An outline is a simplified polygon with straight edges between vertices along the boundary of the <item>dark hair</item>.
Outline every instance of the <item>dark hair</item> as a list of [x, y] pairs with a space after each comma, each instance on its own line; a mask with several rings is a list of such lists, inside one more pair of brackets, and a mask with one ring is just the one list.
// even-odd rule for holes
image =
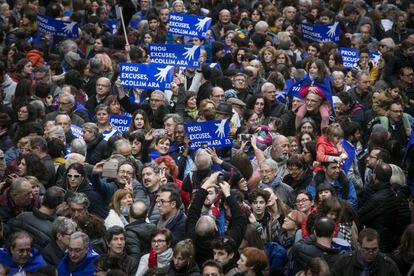
[[168, 183], [164, 185], [162, 185], [160, 186], [159, 193], [164, 192], [170, 192], [170, 195], [169, 200], [172, 202], [176, 202], [176, 209], [178, 209], [180, 208], [182, 204], [180, 192], [178, 186], [172, 183]]
[[108, 245], [112, 240], [113, 238], [113, 236], [123, 234], [125, 238], [125, 230], [121, 227], [116, 225], [111, 227], [106, 230], [105, 239]]
[[308, 142], [303, 146], [309, 151], [309, 152], [311, 155], [313, 161], [316, 161], [316, 142], [314, 141], [310, 141]]
[[377, 240], [379, 244], [380, 240], [380, 237], [378, 233], [375, 229], [369, 228], [365, 228], [359, 233], [358, 237], [358, 241], [361, 245], [364, 239], [365, 239], [368, 241], [372, 241]]
[[382, 162], [375, 167], [373, 174], [375, 174], [376, 179], [381, 182], [384, 183], [389, 183], [392, 175], [392, 170], [390, 165], [386, 163]]
[[48, 152], [47, 142], [44, 137], [38, 136], [32, 136], [34, 137], [30, 137], [30, 144], [31, 148], [39, 148], [40, 150], [41, 151], [46, 153], [47, 152]]
[[18, 102], [16, 103], [14, 108], [16, 117], [19, 111], [22, 107], [26, 107], [28, 112], [28, 119], [24, 122], [32, 122], [36, 120], [38, 116], [36, 115], [38, 114], [35, 108], [28, 102], [24, 100], [25, 101]]
[[150, 129], [150, 125], [147, 113], [143, 110], [141, 109], [137, 109], [132, 115], [131, 125], [130, 126], [126, 134], [128, 135], [136, 130], [138, 130], [137, 129], [134, 122], [135, 118], [138, 114], [142, 115], [142, 116], [144, 120], [144, 124], [143, 129], [147, 131]]
[[34, 176], [38, 179], [44, 179], [45, 166], [41, 160], [36, 154], [32, 153], [28, 153], [21, 155], [18, 159], [18, 165], [24, 159], [26, 163], [26, 175], [29, 175]]
[[39, 268], [34, 275], [40, 275], [51, 276], [55, 276], [56, 274], [56, 268], [52, 265], [44, 265]]
[[203, 271], [205, 267], [210, 266], [208, 267], [213, 267], [217, 268], [217, 271], [218, 269], [220, 275], [223, 275], [223, 270], [222, 265], [218, 262], [214, 260], [211, 259], [206, 261], [202, 264], [202, 268], [201, 271]]
[[306, 274], [309, 270], [312, 274], [310, 275], [330, 275], [330, 269], [326, 261], [321, 257], [316, 257], [309, 259], [309, 260], [306, 264], [304, 270]]
[[79, 228], [79, 230], [88, 235], [90, 239], [90, 240], [94, 240], [103, 238], [105, 236], [106, 230], [104, 223], [104, 221], [96, 216], [92, 215], [88, 215], [90, 216], [82, 216], [78, 219], [77, 224]]
[[331, 238], [334, 232], [335, 228], [335, 222], [331, 219], [327, 217], [322, 217], [318, 219], [317, 219], [314, 226], [315, 235], [318, 237], [329, 238]]
[[361, 126], [358, 122], [352, 121], [341, 125], [342, 129], [343, 129], [344, 137], [345, 139], [349, 139], [350, 136], [355, 134], [358, 130], [361, 130]]
[[162, 229], [158, 229], [152, 233], [151, 234], [151, 240], [156, 236], [160, 234], [165, 236], [168, 247], [171, 245], [172, 239], [173, 238], [172, 233], [169, 229], [165, 228], [160, 228]]
[[381, 160], [382, 162], [389, 163], [390, 159], [391, 159], [390, 152], [386, 149], [379, 147], [374, 147], [369, 151], [375, 150], [379, 150], [378, 156], [378, 160]]
[[12, 123], [10, 116], [6, 113], [0, 113], [0, 127], [8, 129], [11, 125], [11, 121]]
[[238, 249], [236, 243], [232, 237], [228, 236], [221, 236], [212, 241], [212, 249], [220, 250], [224, 250], [225, 251], [229, 254], [234, 253], [236, 253], [237, 249]]
[[260, 236], [259, 232], [257, 230], [256, 226], [252, 224], [248, 224], [243, 238], [246, 243], [247, 247], [254, 247], [264, 251], [265, 247], [265, 246], [263, 241]]
[[296, 192], [296, 197], [301, 194], [303, 194], [307, 196], [310, 201], [312, 201], [314, 199], [312, 195], [313, 194], [310, 194], [307, 190], [303, 189]]
[[287, 161], [287, 167], [296, 167], [300, 169], [304, 169], [306, 166], [305, 161], [302, 155], [298, 154], [294, 154], [290, 156]]
[[65, 197], [65, 193], [63, 189], [59, 187], [55, 186], [49, 187], [46, 191], [45, 196], [44, 194], [42, 205], [50, 209], [54, 209], [62, 203], [64, 202]]
[[267, 203], [270, 197], [271, 196], [269, 192], [262, 189], [254, 189], [249, 195], [249, 202], [251, 203], [259, 197], [263, 197], [263, 198], [265, 201]]
[[248, 156], [245, 153], [241, 152], [242, 153], [238, 153], [232, 156], [231, 159], [230, 163], [239, 170], [240, 174], [247, 180], [253, 175], [253, 168]]
[[[64, 176], [64, 180], [65, 186], [68, 190], [70, 186], [69, 187], [67, 175], [71, 169], [75, 170], [80, 174], [83, 179], [83, 182], [87, 181], [86, 171], [83, 164], [75, 162], [75, 163], [70, 164], [66, 170]], [[81, 183], [80, 185], [82, 185]]]
[[16, 240], [18, 239], [27, 238], [31, 240], [31, 244], [33, 239], [29, 233], [25, 231], [17, 231], [19, 232], [14, 232], [9, 238], [7, 241], [6, 246], [6, 248], [10, 250], [10, 249], [15, 247], [16, 245]]
[[53, 139], [48, 140], [47, 144], [48, 150], [48, 152], [52, 159], [54, 158], [63, 157], [66, 155], [66, 148], [64, 144], [60, 139], [56, 138], [51, 138]]

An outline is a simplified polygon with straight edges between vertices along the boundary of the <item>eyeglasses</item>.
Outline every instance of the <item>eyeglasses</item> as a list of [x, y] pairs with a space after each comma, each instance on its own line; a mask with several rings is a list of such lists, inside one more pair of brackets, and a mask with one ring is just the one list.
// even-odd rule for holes
[[296, 204], [302, 204], [308, 201], [311, 201], [309, 199], [305, 198], [304, 199], [296, 200]]
[[370, 155], [368, 155], [367, 158], [374, 159], [378, 159], [378, 157]]
[[382, 48], [387, 47], [384, 45], [380, 45], [377, 47]]
[[62, 102], [58, 101], [57, 104], [60, 105], [69, 105], [72, 103], [68, 102]]
[[156, 99], [150, 99], [151, 102], [161, 102], [164, 100]]
[[156, 203], [160, 205], [162, 205], [166, 203], [170, 203], [171, 201], [170, 200], [156, 199]]
[[133, 175], [133, 172], [127, 171], [119, 171], [119, 174], [123, 175], [127, 174], [125, 175]]
[[30, 253], [31, 249], [32, 248], [21, 248], [23, 249], [19, 249], [15, 250], [17, 251], [19, 255], [21, 255], [25, 253]]
[[392, 110], [392, 109], [389, 111], [396, 113], [403, 113], [403, 110]]
[[167, 240], [163, 240], [159, 239], [160, 240], [152, 240], [151, 243], [154, 244], [159, 244], [167, 242], [165, 241]]
[[412, 73], [403, 75], [405, 77], [413, 77], [414, 75], [414, 73]]
[[67, 177], [71, 179], [73, 178], [76, 179], [80, 178], [82, 176], [79, 174], [67, 174]]
[[191, 5], [197, 5], [197, 6], [201, 4], [198, 2], [190, 2]]

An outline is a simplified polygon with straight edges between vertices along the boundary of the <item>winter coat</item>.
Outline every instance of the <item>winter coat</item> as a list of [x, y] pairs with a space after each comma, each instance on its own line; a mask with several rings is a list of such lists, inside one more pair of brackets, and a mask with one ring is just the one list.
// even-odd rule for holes
[[331, 269], [340, 256], [340, 250], [324, 246], [316, 242], [316, 237], [312, 235], [294, 244], [289, 253], [289, 270], [295, 273], [305, 268], [305, 266], [311, 258], [318, 257], [322, 257], [327, 263]]
[[[193, 240], [196, 254], [195, 255], [195, 260], [200, 267], [204, 261], [213, 258], [212, 246], [211, 241], [218, 237], [216, 233], [210, 236], [199, 236], [195, 230], [196, 224], [201, 215], [203, 204], [208, 194], [207, 190], [201, 188], [196, 194], [194, 199], [189, 209], [186, 225], [186, 236]], [[246, 230], [247, 220], [238, 203], [234, 197], [234, 195], [230, 195], [229, 197], [223, 198], [230, 209], [232, 215], [225, 235], [230, 236], [233, 238], [236, 244], [237, 248], [240, 246]]]
[[372, 228], [376, 230], [380, 237], [380, 248], [382, 252], [387, 253], [392, 251], [398, 244], [394, 236], [396, 229], [398, 214], [398, 203], [396, 194], [392, 189], [390, 183], [378, 183], [371, 186], [374, 192], [360, 208], [357, 213], [361, 226]]
[[9, 274], [7, 275], [13, 275], [20, 271], [23, 271], [27, 273], [32, 273], [36, 272], [39, 268], [47, 264], [43, 258], [38, 250], [34, 248], [31, 249], [31, 256], [23, 267], [21, 267], [17, 264], [16, 264], [11, 255], [11, 253], [8, 249], [4, 248], [0, 248], [0, 264], [5, 265], [7, 266], [9, 270]]
[[114, 209], [110, 209], [108, 216], [106, 217], [104, 222], [105, 224], [106, 229], [109, 229], [110, 227], [117, 226], [124, 228], [127, 222], [125, 218], [123, 219], [120, 217], [122, 216], [117, 213], [116, 213]]
[[412, 255], [410, 256], [408, 252], [404, 252], [400, 250], [396, 250], [391, 256], [391, 257], [396, 264], [399, 269], [401, 275], [408, 275], [408, 273], [410, 269], [414, 263], [414, 256]]
[[87, 149], [86, 162], [90, 164], [94, 165], [99, 162], [106, 158], [107, 154], [106, 155], [107, 147], [107, 142], [102, 138], [104, 137], [100, 136], [96, 138], [93, 141], [87, 142]]
[[397, 276], [401, 275], [396, 265], [392, 259], [382, 253], [378, 253], [377, 259], [375, 260], [374, 264], [370, 266], [369, 271], [364, 270], [364, 266], [362, 263], [362, 257], [358, 255], [361, 253], [355, 252], [348, 253], [342, 256], [335, 264], [331, 272], [333, 276], [363, 275], [366, 273], [366, 275], [385, 276], [394, 275], [392, 276]]
[[126, 240], [126, 253], [130, 256], [135, 257], [138, 261], [142, 255], [149, 253], [151, 241], [151, 234], [157, 229], [156, 225], [151, 223], [147, 223], [144, 219], [140, 219], [129, 224], [125, 226], [125, 230], [126, 234], [125, 238]]
[[115, 256], [110, 256], [107, 254], [103, 255], [98, 261], [96, 265], [97, 271], [106, 271], [109, 269], [113, 269], [117, 268], [121, 270], [127, 274], [125, 275], [135, 275], [138, 265], [138, 260], [124, 253], [122, 253], [122, 255], [114, 257]]
[[59, 264], [57, 268], [59, 276], [94, 276], [95, 271], [96, 269], [95, 264], [95, 260], [100, 256], [94, 251], [89, 246], [87, 254], [84, 260], [77, 266], [76, 266], [74, 270], [70, 270], [70, 261], [68, 253], [65, 254], [65, 255]]
[[41, 250], [41, 254], [46, 262], [51, 265], [57, 267], [64, 255], [65, 255], [65, 251], [61, 250], [54, 239], [52, 239], [46, 247], [45, 247]]
[[279, 198], [286, 204], [290, 207], [294, 207], [295, 196], [293, 188], [286, 184], [282, 182], [280, 177], [276, 176], [274, 180], [270, 183], [265, 183], [261, 181], [258, 186], [261, 190], [262, 189], [269, 187], [273, 189], [278, 195]]
[[12, 232], [15, 232], [23, 230], [29, 233], [33, 238], [32, 246], [40, 250], [46, 246], [53, 238], [52, 229], [54, 217], [43, 213], [38, 210], [39, 209], [34, 209], [33, 212], [25, 212], [18, 215], [15, 219], [11, 221], [10, 226]]
[[286, 175], [283, 179], [282, 182], [285, 183], [294, 189], [295, 192], [302, 190], [307, 188], [307, 187], [312, 181], [313, 176], [311, 171], [307, 169], [305, 169], [298, 180], [294, 180], [291, 176], [290, 174]]
[[[174, 248], [175, 245], [180, 241], [185, 239], [186, 237], [185, 233], [186, 221], [186, 216], [183, 211], [179, 208], [177, 215], [164, 227], [171, 231], [173, 239], [172, 238], [172, 243], [171, 247]], [[160, 222], [162, 218], [161, 218], [159, 222]]]
[[[328, 181], [324, 181], [324, 183], [329, 184], [335, 189], [336, 194], [338, 198], [342, 199], [347, 200], [351, 203], [353, 208], [356, 209], [358, 206], [358, 200], [356, 191], [354, 186], [352, 182], [347, 179], [345, 175], [342, 175], [345, 177], [342, 179], [340, 178], [331, 183], [328, 183]], [[314, 182], [313, 182], [307, 187], [307, 191], [315, 198], [318, 184]], [[345, 185], [348, 185], [347, 190], [348, 195], [346, 196], [345, 197], [346, 192], [344, 190]]]

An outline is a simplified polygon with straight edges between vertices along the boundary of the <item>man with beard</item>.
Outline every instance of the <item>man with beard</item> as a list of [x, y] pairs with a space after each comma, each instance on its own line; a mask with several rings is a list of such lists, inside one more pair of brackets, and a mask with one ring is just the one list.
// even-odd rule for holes
[[215, 219], [219, 217], [219, 214], [220, 210], [214, 204], [217, 198], [218, 194], [218, 192], [216, 188], [215, 187], [211, 187], [207, 189], [208, 194], [204, 202], [201, 214], [204, 215], [209, 215], [213, 217]]
[[277, 173], [278, 169], [278, 164], [272, 159], [266, 159], [260, 163], [260, 168], [261, 180], [258, 187], [262, 189], [269, 187], [273, 189], [278, 195], [281, 200], [286, 204], [291, 207], [293, 207], [295, 198], [294, 192], [293, 188], [286, 184], [281, 181], [281, 176]]
[[[289, 172], [287, 168], [287, 161], [289, 157], [289, 150], [290, 144], [288, 138], [282, 135], [276, 135], [273, 141], [273, 144], [267, 148], [264, 152], [264, 158], [270, 158], [274, 160], [277, 164], [277, 169], [276, 174], [281, 178], [285, 177]], [[252, 141], [252, 145], [256, 152], [257, 147], [255, 141]], [[256, 161], [259, 163], [263, 158], [259, 157]]]

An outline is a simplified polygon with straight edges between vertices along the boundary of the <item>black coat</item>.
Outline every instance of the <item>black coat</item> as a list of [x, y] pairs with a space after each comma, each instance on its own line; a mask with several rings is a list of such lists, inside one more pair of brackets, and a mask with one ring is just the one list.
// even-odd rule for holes
[[322, 257], [327, 263], [331, 269], [340, 256], [340, 249], [329, 248], [319, 244], [316, 241], [316, 236], [312, 235], [300, 241], [293, 245], [289, 254], [290, 265], [289, 266], [291, 270], [292, 268], [294, 275], [299, 271], [304, 269], [309, 260], [316, 257]]
[[34, 209], [33, 212], [25, 212], [18, 215], [10, 224], [10, 228], [12, 232], [15, 232], [23, 230], [27, 232], [32, 236], [33, 240], [32, 244], [35, 248], [40, 249], [44, 248], [53, 238], [52, 229], [54, 218], [55, 217], [42, 213], [38, 209]]
[[106, 151], [107, 153], [107, 142], [102, 138], [104, 137], [100, 136], [93, 140], [94, 141], [87, 142], [87, 151], [86, 162], [90, 164], [94, 165], [99, 162], [106, 158], [107, 156]]
[[46, 247], [41, 250], [41, 254], [46, 262], [51, 265], [57, 267], [61, 260], [65, 254], [65, 251], [61, 250], [54, 239], [52, 239]]
[[398, 214], [398, 206], [397, 195], [392, 189], [390, 183], [380, 183], [372, 185], [373, 193], [361, 206], [357, 213], [361, 226], [363, 226], [375, 229], [380, 234], [380, 248], [383, 253], [391, 252], [397, 245], [395, 237], [394, 237], [396, 229]]
[[128, 254], [123, 253], [121, 256], [117, 257], [110, 256], [107, 254], [101, 256], [96, 265], [97, 270], [102, 271], [106, 271], [109, 269], [119, 269], [126, 273], [128, 275], [135, 275], [136, 271], [138, 267], [138, 261], [137, 259], [127, 255]]
[[88, 198], [90, 202], [90, 206], [88, 207], [88, 211], [92, 214], [102, 219], [105, 219], [108, 215], [109, 211], [107, 207], [104, 203], [104, 201], [102, 197], [92, 186], [87, 180], [84, 180], [81, 184], [77, 189], [76, 192], [85, 194]]
[[276, 100], [275, 100], [271, 102], [267, 101], [265, 101], [264, 113], [266, 117], [275, 117], [280, 118], [282, 114], [286, 113], [287, 110], [285, 105]]
[[145, 254], [149, 253], [150, 249], [151, 241], [151, 235], [157, 228], [155, 224], [144, 222], [146, 221], [140, 219], [129, 224], [125, 226], [126, 238], [126, 253], [130, 256], [140, 260], [141, 256], [145, 255]]
[[[334, 265], [333, 269], [331, 269], [332, 275], [337, 276], [359, 275], [363, 275], [364, 270], [364, 266], [361, 262], [362, 257], [360, 257], [358, 252], [352, 252], [342, 256]], [[369, 271], [369, 275], [382, 276], [397, 276], [401, 275], [396, 264], [392, 260], [392, 259], [379, 252], [377, 258], [374, 264]]]
[[[203, 204], [208, 194], [207, 190], [201, 188], [196, 194], [189, 209], [186, 226], [187, 237], [193, 240], [196, 252], [195, 257], [196, 262], [200, 267], [207, 259], [213, 259], [212, 240], [218, 237], [218, 234], [216, 233], [208, 237], [204, 236], [200, 236], [196, 233], [195, 228], [197, 222], [201, 215]], [[225, 235], [232, 237], [236, 244], [237, 248], [240, 246], [246, 230], [247, 220], [238, 203], [234, 197], [234, 194], [224, 199], [229, 207], [232, 215]]]
[[308, 185], [312, 182], [313, 176], [311, 171], [307, 169], [305, 169], [305, 170], [300, 177], [301, 178], [297, 181], [296, 181], [292, 178], [290, 174], [286, 175], [283, 179], [282, 182], [290, 186], [297, 192], [301, 190], [306, 189]]

